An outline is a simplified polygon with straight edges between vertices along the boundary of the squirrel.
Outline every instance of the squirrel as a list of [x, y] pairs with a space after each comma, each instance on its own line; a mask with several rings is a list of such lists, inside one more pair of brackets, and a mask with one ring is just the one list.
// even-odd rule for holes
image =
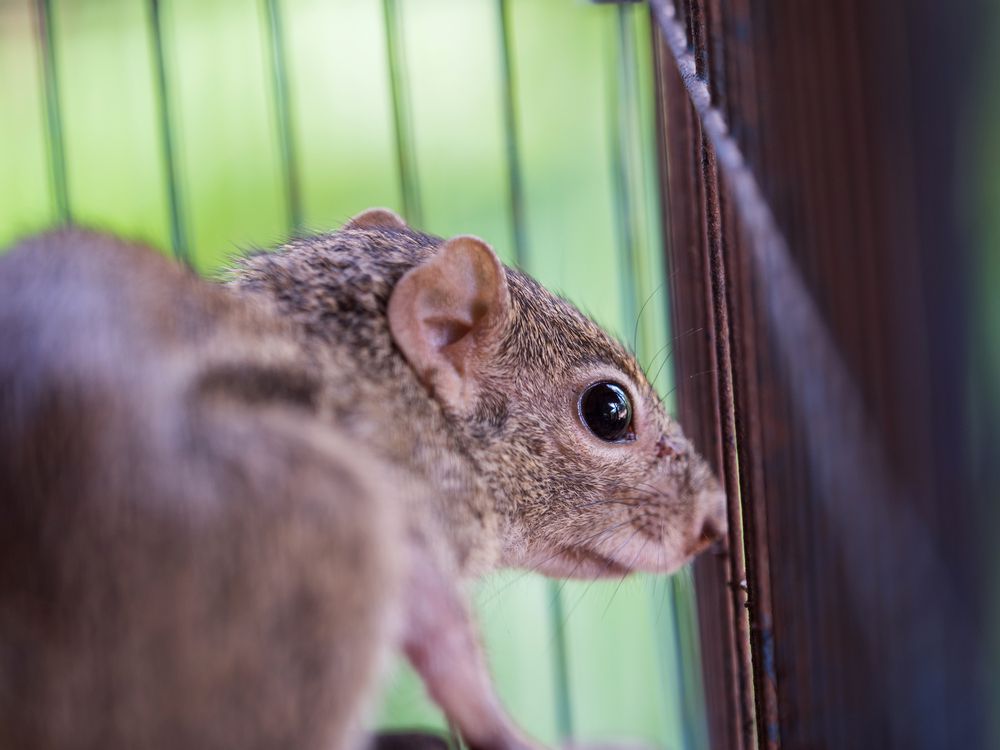
[[725, 496], [716, 478], [668, 414], [633, 356], [589, 318], [517, 269], [505, 267], [486, 242], [468, 235], [444, 240], [412, 229], [392, 210], [369, 209], [335, 232], [293, 239], [274, 251], [250, 253], [236, 261], [221, 284], [203, 279], [145, 247], [81, 229], [60, 230], [25, 240], [0, 259], [0, 746], [23, 748], [358, 748], [387, 657], [402, 650], [445, 715], [472, 750], [526, 750], [537, 746], [505, 713], [491, 683], [466, 591], [474, 579], [498, 568], [520, 568], [558, 577], [592, 578], [674, 570], [725, 534]]

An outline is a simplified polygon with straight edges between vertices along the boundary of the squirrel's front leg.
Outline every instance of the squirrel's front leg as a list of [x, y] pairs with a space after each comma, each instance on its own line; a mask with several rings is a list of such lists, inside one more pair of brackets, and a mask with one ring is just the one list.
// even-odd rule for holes
[[413, 556], [405, 603], [404, 650], [409, 660], [422, 679], [430, 695], [457, 729], [468, 746], [474, 750], [537, 750], [540, 746], [524, 735], [505, 712], [493, 687], [474, 623], [457, 581], [443, 573], [426, 550], [420, 549]]

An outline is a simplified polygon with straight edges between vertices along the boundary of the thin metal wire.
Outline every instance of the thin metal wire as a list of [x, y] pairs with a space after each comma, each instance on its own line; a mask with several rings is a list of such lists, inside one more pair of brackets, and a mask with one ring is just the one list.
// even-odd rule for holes
[[687, 750], [709, 750], [708, 723], [703, 699], [704, 687], [701, 677], [701, 653], [697, 620], [697, 611], [694, 602], [693, 579], [690, 567], [670, 577], [675, 637], [674, 645], [678, 650], [677, 686], [682, 690], [681, 705], [683, 747]]
[[419, 188], [408, 93], [404, 78], [405, 64], [404, 46], [401, 32], [402, 23], [397, 0], [383, 0], [383, 7], [386, 47], [397, 156], [397, 164], [403, 204], [403, 214], [409, 223], [418, 227], [423, 225], [423, 219]]
[[[500, 86], [508, 180], [508, 194], [510, 218], [513, 232], [515, 262], [521, 269], [529, 269], [528, 245], [523, 198], [523, 183], [517, 135], [516, 98], [516, 82], [513, 71], [509, 0], [497, 0], [496, 5], [500, 55]], [[553, 664], [555, 687], [556, 726], [561, 739], [566, 740], [573, 736], [572, 704], [568, 666], [568, 646], [565, 629], [566, 618], [560, 582], [549, 580], [550, 622], [553, 633]]]
[[[622, 312], [625, 321], [632, 321], [637, 331], [636, 354], [642, 356], [656, 346], [653, 320], [638, 320], [637, 301], [655, 295], [654, 278], [649, 263], [649, 238], [646, 231], [646, 181], [638, 73], [638, 49], [635, 26], [636, 6], [625, 3], [617, 6], [611, 70], [612, 89], [609, 110], [612, 116], [609, 130], [611, 139], [612, 172], [615, 189], [616, 225], [622, 272], [621, 277]], [[669, 641], [658, 640], [656, 645], [661, 651], [673, 649], [677, 673], [663, 676], [666, 681], [673, 680], [685, 689], [680, 701], [682, 747], [689, 750], [706, 748], [708, 743], [703, 707], [697, 699], [702, 690], [691, 682], [699, 673], [690, 660], [682, 657], [697, 650], [697, 630], [689, 625], [693, 616], [691, 584], [684, 586], [680, 574], [670, 579], [669, 588], [673, 636]]]
[[621, 267], [626, 270], [621, 276], [622, 312], [625, 320], [633, 324], [637, 332], [637, 354], [645, 355], [659, 344], [654, 340], [655, 330], [652, 319], [639, 320], [638, 299], [649, 300], [656, 292], [656, 284], [649, 261], [649, 239], [646, 227], [646, 178], [642, 128], [639, 117], [641, 112], [638, 73], [638, 51], [635, 28], [636, 6], [628, 3], [617, 5], [611, 76], [613, 82], [609, 111], [612, 115], [610, 127], [613, 180], [615, 184], [616, 224]]
[[59, 89], [59, 82], [55, 46], [53, 42], [53, 17], [50, 0], [36, 0], [35, 5], [38, 38], [43, 74], [44, 98], [51, 185], [58, 220], [62, 225], [72, 222], [72, 216], [68, 188]]
[[298, 234], [304, 226], [297, 154], [290, 100], [286, 47], [285, 43], [280, 0], [262, 0], [268, 38], [268, 51], [272, 76], [272, 88], [286, 203], [287, 222], [293, 233]]
[[630, 152], [634, 147], [631, 141], [629, 109], [637, 104], [637, 100], [633, 98], [630, 83], [630, 64], [627, 57], [632, 41], [629, 33], [628, 8], [620, 4], [616, 9], [616, 36], [612, 46], [610, 99], [608, 108], [611, 118], [609, 130], [612, 177], [614, 185], [615, 223], [618, 238], [617, 247], [620, 258], [621, 313], [624, 321], [634, 321], [638, 311], [636, 301], [638, 297], [635, 256], [640, 251], [634, 218], [635, 206], [634, 184], [630, 172], [632, 166]]
[[497, 0], [498, 29], [500, 36], [500, 65], [503, 119], [508, 176], [509, 200], [516, 262], [519, 267], [527, 269], [528, 259], [528, 245], [523, 198], [523, 185], [517, 135], [516, 82], [513, 74], [509, 0]]
[[573, 723], [571, 694], [570, 690], [568, 646], [566, 631], [566, 614], [562, 597], [562, 587], [560, 581], [548, 580], [550, 596], [550, 620], [553, 631], [554, 651], [554, 661], [556, 725], [560, 738], [565, 741], [573, 737]]
[[[516, 82], [513, 74], [510, 13], [508, 0], [497, 0], [496, 6], [500, 56], [500, 86], [508, 180], [509, 211], [513, 233], [515, 262], [521, 269], [528, 269], [529, 261], [523, 198], [523, 184], [516, 126]], [[555, 687], [555, 705], [557, 731], [562, 741], [573, 737], [572, 705], [568, 667], [568, 646], [565, 629], [566, 616], [562, 596], [562, 585], [557, 581], [548, 581], [550, 623], [553, 633], [553, 664]]]
[[167, 176], [167, 192], [171, 247], [175, 257], [187, 265], [191, 265], [190, 253], [183, 213], [176, 156], [176, 147], [172, 123], [166, 60], [163, 39], [163, 23], [162, 6], [160, 0], [150, 0], [150, 10], [149, 14], [150, 32], [153, 48], [155, 85], [157, 93], [156, 102], [159, 124], [162, 156]]

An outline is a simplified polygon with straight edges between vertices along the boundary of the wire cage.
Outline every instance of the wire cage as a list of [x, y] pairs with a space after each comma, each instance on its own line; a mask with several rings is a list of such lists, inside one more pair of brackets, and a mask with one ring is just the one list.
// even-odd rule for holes
[[[568, 296], [634, 347], [663, 393], [669, 391], [670, 359], [656, 169], [651, 34], [646, 7], [549, 0], [338, 0], [100, 0], [0, 0], [0, 242], [66, 221], [96, 226], [147, 241], [210, 275], [238, 248], [270, 245], [294, 233], [332, 228], [370, 205], [399, 208], [411, 224], [441, 235], [473, 232], [488, 239], [503, 257]], [[629, 737], [672, 748], [706, 746], [692, 580], [687, 571], [671, 579], [603, 584], [557, 583], [515, 574], [483, 583], [478, 607], [498, 688], [517, 720], [543, 741]], [[385, 726], [443, 726], [412, 675], [403, 670], [386, 700], [381, 720]]]

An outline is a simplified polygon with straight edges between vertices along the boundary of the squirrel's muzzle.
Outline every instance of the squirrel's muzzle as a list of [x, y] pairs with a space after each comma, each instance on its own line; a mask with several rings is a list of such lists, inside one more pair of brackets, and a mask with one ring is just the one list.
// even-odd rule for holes
[[728, 527], [727, 516], [726, 495], [717, 481], [713, 478], [707, 487], [700, 492], [696, 506], [695, 521], [692, 531], [693, 540], [687, 554], [695, 555], [726, 535]]

